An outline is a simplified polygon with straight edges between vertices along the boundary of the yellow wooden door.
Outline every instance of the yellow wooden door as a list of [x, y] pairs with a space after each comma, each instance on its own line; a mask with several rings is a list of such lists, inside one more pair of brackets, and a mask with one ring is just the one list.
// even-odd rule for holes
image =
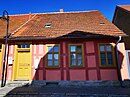
[[30, 60], [31, 60], [30, 55], [30, 51], [18, 51], [17, 62], [17, 71], [15, 80], [29, 80], [30, 78], [31, 73]]

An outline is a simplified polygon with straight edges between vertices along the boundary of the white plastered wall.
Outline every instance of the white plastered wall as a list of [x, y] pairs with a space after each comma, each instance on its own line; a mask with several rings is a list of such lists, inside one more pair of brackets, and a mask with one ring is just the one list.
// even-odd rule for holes
[[121, 75], [123, 80], [128, 79], [130, 78], [129, 75], [129, 69], [128, 65], [126, 52], [125, 47], [125, 46], [124, 42], [122, 42], [117, 45], [119, 53], [120, 52], [121, 53], [123, 57], [122, 61], [120, 65], [121, 65]]

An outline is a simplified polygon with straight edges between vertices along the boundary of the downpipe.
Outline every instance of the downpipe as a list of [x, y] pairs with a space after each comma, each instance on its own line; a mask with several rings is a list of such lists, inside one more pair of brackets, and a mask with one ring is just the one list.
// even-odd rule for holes
[[121, 67], [120, 69], [121, 65], [119, 61], [119, 57], [118, 48], [117, 46], [120, 41], [121, 41], [122, 37], [120, 35], [118, 40], [119, 41], [117, 41], [115, 46], [116, 48], [116, 56], [117, 68], [118, 75], [118, 79], [120, 82], [121, 87], [123, 82], [122, 80], [121, 71], [120, 72]]

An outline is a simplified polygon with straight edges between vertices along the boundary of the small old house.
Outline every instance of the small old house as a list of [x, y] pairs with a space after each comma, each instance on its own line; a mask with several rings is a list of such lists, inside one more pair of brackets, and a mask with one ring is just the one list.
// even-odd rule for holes
[[[128, 68], [127, 66], [125, 49], [123, 37], [127, 35], [120, 30], [98, 11], [84, 11], [82, 12], [61, 12], [32, 14], [14, 15], [10, 15], [9, 33], [8, 44], [8, 58], [7, 71], [7, 75], [6, 79], [14, 81], [15, 80], [118, 80], [119, 76], [119, 71], [117, 68], [119, 64], [120, 68], [122, 79], [129, 79], [128, 72]], [[5, 36], [5, 27], [6, 23], [0, 20], [0, 76], [2, 70], [4, 50]]]

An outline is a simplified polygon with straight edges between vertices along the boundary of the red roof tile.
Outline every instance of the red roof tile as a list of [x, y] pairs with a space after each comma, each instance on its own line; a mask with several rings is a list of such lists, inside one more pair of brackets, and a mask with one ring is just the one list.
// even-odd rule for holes
[[[10, 16], [9, 19], [9, 34], [13, 32], [26, 22], [28, 19], [29, 21], [29, 17], [30, 19], [33, 15], [30, 17], [29, 13], [28, 15], [18, 15]], [[6, 21], [0, 20], [0, 38], [3, 38], [5, 36], [6, 30]]]
[[[34, 17], [28, 22], [13, 34], [12, 33], [12, 37], [33, 37], [37, 36], [49, 38], [60, 37], [66, 35], [67, 35], [76, 31], [82, 32], [85, 33], [97, 34], [101, 35], [114, 36], [125, 36], [125, 34], [121, 31], [113, 24], [109, 21], [98, 11], [92, 11], [88, 12], [72, 12], [54, 13], [36, 14], [36, 16]], [[43, 27], [48, 23], [52, 24], [51, 25], [51, 27]]]

